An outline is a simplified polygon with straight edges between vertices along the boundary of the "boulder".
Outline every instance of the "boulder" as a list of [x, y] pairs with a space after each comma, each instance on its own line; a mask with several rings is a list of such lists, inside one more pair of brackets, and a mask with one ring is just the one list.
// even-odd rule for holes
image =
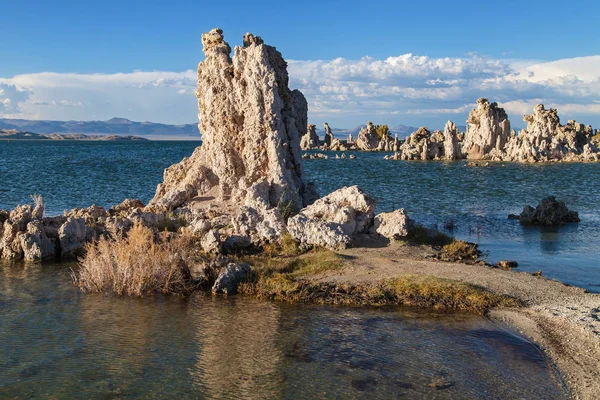
[[250, 279], [254, 276], [254, 270], [247, 263], [230, 263], [220, 272], [212, 288], [212, 294], [219, 294], [232, 295], [237, 293], [238, 287], [239, 284]]
[[368, 196], [357, 186], [352, 186], [340, 189], [316, 201], [309, 206], [301, 210], [299, 214], [289, 219], [287, 224], [289, 233], [303, 245], [315, 245], [335, 249], [347, 247], [355, 236], [362, 233], [367, 233], [373, 224], [375, 201]]
[[352, 241], [350, 237], [344, 233], [339, 224], [328, 222], [322, 220], [309, 218], [301, 213], [288, 220], [287, 229], [290, 234], [304, 247], [313, 246], [319, 246], [334, 250], [338, 250], [348, 247]]
[[86, 226], [84, 218], [80, 218], [68, 217], [66, 222], [60, 228], [58, 232], [61, 254], [62, 258], [75, 258], [83, 253], [85, 244], [93, 239], [93, 232]]
[[379, 234], [389, 239], [398, 240], [407, 236], [409, 232], [414, 226], [414, 221], [409, 219], [404, 209], [399, 209], [392, 212], [385, 213], [381, 213], [375, 216], [374, 220], [374, 224], [370, 231], [370, 232]]
[[88, 223], [95, 222], [99, 220], [107, 218], [108, 214], [105, 208], [95, 205], [89, 207], [80, 209], [75, 208], [70, 211], [65, 211], [64, 214], [65, 217], [78, 218], [84, 218]]
[[231, 48], [224, 40], [221, 29], [214, 29], [202, 35], [203, 50], [206, 58], [198, 65], [198, 91], [199, 130], [202, 134], [202, 146], [198, 147], [191, 156], [165, 170], [163, 182], [157, 186], [156, 193], [147, 208], [154, 210], [171, 210], [193, 202], [198, 208], [209, 201], [224, 209], [244, 205], [248, 189], [260, 181], [265, 181], [268, 189], [262, 193], [264, 202], [273, 206], [282, 202], [292, 202], [297, 210], [308, 204], [314, 196], [305, 182], [300, 155], [300, 137], [306, 131], [307, 111], [306, 101], [300, 92], [289, 90], [288, 83], [287, 63], [276, 49], [263, 43], [262, 38], [249, 34], [245, 34], [243, 47], [235, 47], [233, 59], [230, 55]]
[[108, 212], [111, 216], [120, 214], [125, 215], [132, 211], [133, 209], [140, 208], [144, 208], [145, 206], [141, 200], [137, 199], [127, 198], [121, 203], [110, 208]]
[[56, 257], [57, 252], [56, 245], [56, 241], [47, 237], [44, 228], [43, 222], [39, 220], [34, 220], [28, 224], [26, 233], [19, 235], [19, 239], [23, 250], [23, 258], [28, 261], [34, 261]]
[[268, 209], [257, 209], [250, 207], [242, 207], [238, 215], [232, 219], [233, 231], [235, 235], [243, 236], [247, 236], [253, 244], [258, 245], [269, 243], [278, 243], [285, 232], [287, 232], [281, 213], [278, 208]]
[[525, 207], [519, 217], [519, 221], [523, 224], [543, 225], [548, 226], [554, 226], [572, 222], [579, 222], [580, 220], [576, 211], [570, 211], [563, 201], [557, 201], [554, 196], [549, 196], [541, 201], [535, 209], [527, 204]]
[[206, 253], [213, 254], [218, 254], [222, 253], [222, 245], [220, 237], [219, 229], [210, 229], [202, 238], [200, 244], [202, 248]]

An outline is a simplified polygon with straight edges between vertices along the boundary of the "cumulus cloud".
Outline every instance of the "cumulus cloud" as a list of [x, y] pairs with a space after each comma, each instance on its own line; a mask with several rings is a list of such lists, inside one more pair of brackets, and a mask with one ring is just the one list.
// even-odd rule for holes
[[0, 116], [39, 119], [72, 120], [103, 120], [115, 117], [124, 117], [140, 121], [152, 121], [179, 124], [194, 122], [197, 113], [194, 92], [196, 84], [196, 75], [194, 71], [175, 72], [153, 71], [135, 71], [130, 73], [98, 74], [56, 73], [49, 72], [18, 75], [10, 78], [0, 79], [0, 85], [7, 85], [27, 93], [28, 97], [22, 98], [18, 108], [0, 111]]
[[433, 58], [408, 54], [381, 60], [365, 57], [358, 60], [337, 59], [329, 61], [290, 61], [290, 71], [292, 85], [299, 87], [309, 99], [311, 119], [321, 120], [330, 119], [332, 114], [344, 114], [348, 125], [387, 114], [393, 122], [438, 127], [448, 118], [462, 124], [478, 97], [485, 97], [503, 104], [516, 126], [522, 126], [521, 118], [523, 114], [530, 113], [535, 105], [543, 101], [548, 107], [557, 107], [563, 119], [577, 118], [596, 125], [600, 125], [600, 68], [600, 56], [584, 57], [547, 62], [537, 62], [529, 60], [499, 60], [487, 59], [474, 54], [464, 58]]
[[30, 92], [26, 89], [20, 89], [15, 85], [4, 83], [0, 79], [0, 115], [5, 114], [16, 113], [20, 111], [20, 104], [26, 101], [30, 97]]
[[[435, 58], [411, 54], [406, 54], [383, 59], [365, 57], [355, 60], [340, 58], [333, 60], [289, 60], [290, 86], [300, 89], [309, 101], [309, 119], [317, 124], [326, 121], [337, 127], [350, 127], [371, 120], [377, 123], [416, 125], [427, 125], [431, 128], [441, 128], [448, 118], [462, 125], [478, 97], [485, 97], [501, 104], [508, 112], [514, 126], [523, 126], [522, 115], [531, 112], [537, 102], [557, 108], [563, 120], [574, 119], [600, 127], [600, 60], [600, 56], [581, 57], [547, 62], [507, 59], [492, 59], [473, 54], [460, 58]], [[196, 119], [196, 103], [194, 95], [197, 78], [194, 70], [181, 72], [143, 71], [113, 74], [84, 74], [50, 73], [26, 74], [0, 80], [0, 115], [48, 119], [108, 119], [115, 116], [169, 123], [189, 123]]]

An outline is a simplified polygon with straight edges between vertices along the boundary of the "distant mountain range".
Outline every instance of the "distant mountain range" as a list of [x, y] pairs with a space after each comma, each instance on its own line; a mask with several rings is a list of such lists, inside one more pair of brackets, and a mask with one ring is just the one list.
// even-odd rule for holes
[[[32, 132], [45, 135], [54, 134], [110, 135], [123, 136], [139, 136], [151, 139], [175, 139], [200, 140], [200, 135], [197, 124], [172, 125], [149, 122], [137, 122], [124, 118], [115, 118], [105, 121], [63, 121], [41, 120], [7, 119], [0, 118], [0, 129]], [[361, 128], [367, 125], [360, 125], [353, 128], [332, 128], [335, 137], [346, 140], [350, 133], [356, 138]], [[398, 125], [390, 128], [392, 135], [397, 134], [401, 140], [419, 128], [403, 125]], [[320, 137], [324, 137], [324, 129], [316, 129]], [[460, 131], [466, 130], [466, 126], [457, 126]]]
[[105, 121], [61, 121], [39, 120], [7, 119], [0, 118], [0, 129], [34, 132], [38, 134], [66, 134], [109, 135], [128, 136], [133, 135], [146, 137], [151, 139], [154, 137], [167, 137], [179, 138], [200, 139], [200, 137], [197, 124], [171, 125], [148, 122], [136, 122], [123, 118], [115, 118]]

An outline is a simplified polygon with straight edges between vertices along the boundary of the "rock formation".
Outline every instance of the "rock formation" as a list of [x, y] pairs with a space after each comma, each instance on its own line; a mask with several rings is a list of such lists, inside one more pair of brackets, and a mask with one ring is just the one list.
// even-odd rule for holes
[[459, 133], [455, 124], [450, 121], [446, 124], [443, 134], [431, 133], [423, 127], [412, 134], [400, 148], [401, 153], [384, 157], [388, 159], [400, 159], [407, 160], [420, 159], [424, 160], [437, 159], [455, 160], [465, 158], [473, 160], [496, 161], [537, 162], [562, 161], [600, 161], [600, 138], [591, 127], [572, 120], [562, 126], [556, 109], [547, 109], [541, 104], [537, 105], [531, 115], [525, 115], [523, 119], [528, 126], [517, 135], [515, 131], [510, 129], [510, 122], [505, 111], [495, 103], [491, 103], [486, 99], [480, 98], [477, 102], [477, 107], [470, 112], [467, 122], [467, 133]]
[[503, 108], [498, 107], [497, 103], [489, 103], [488, 99], [481, 98], [477, 100], [477, 107], [472, 110], [469, 115], [467, 121], [467, 129], [462, 147], [462, 152], [465, 157], [469, 159], [487, 159], [502, 158], [502, 151], [510, 136], [510, 122], [506, 113]]
[[325, 134], [324, 141], [324, 148], [326, 149], [330, 148], [332, 144], [335, 139], [331, 129], [328, 124], [329, 123], [324, 123]]
[[288, 220], [288, 232], [303, 245], [314, 245], [326, 247], [332, 249], [338, 249], [347, 247], [357, 235], [368, 232], [373, 225], [375, 202], [360, 189], [355, 186], [340, 189], [316, 201], [311, 205], [301, 210], [299, 214]]
[[542, 200], [535, 209], [527, 204], [519, 216], [510, 215], [509, 218], [519, 219], [522, 224], [530, 224], [537, 225], [554, 226], [572, 222], [579, 222], [580, 220], [576, 211], [572, 211], [568, 209], [564, 202], [555, 200], [557, 199], [553, 195]]
[[261, 203], [267, 207], [290, 202], [298, 209], [309, 203], [315, 196], [305, 182], [300, 156], [300, 138], [307, 126], [307, 103], [300, 91], [291, 91], [288, 87], [287, 63], [276, 49], [263, 43], [261, 38], [248, 33], [244, 36], [243, 47], [236, 46], [232, 59], [230, 55], [231, 49], [218, 28], [202, 35], [203, 51], [207, 58], [198, 65], [198, 107], [203, 143], [191, 156], [165, 170], [163, 183], [159, 184], [155, 195], [149, 204], [149, 210], [171, 210], [192, 202], [199, 203], [212, 203], [222, 208]]
[[387, 158], [389, 159], [418, 160], [455, 160], [460, 158], [460, 147], [458, 130], [452, 121], [448, 121], [443, 132], [437, 130], [432, 133], [425, 127], [422, 127], [408, 137], [399, 149], [401, 152]]
[[398, 240], [407, 236], [414, 226], [414, 221], [409, 219], [404, 209], [399, 209], [392, 212], [385, 213], [381, 213], [375, 216], [374, 220], [374, 224], [370, 231], [372, 233], [377, 233], [389, 239]]
[[457, 127], [452, 121], [448, 121], [445, 126], [443, 136], [444, 134], [444, 159], [449, 160], [456, 160], [460, 158], [460, 154], [461, 152], [459, 147], [458, 138], [459, 133]]
[[527, 127], [518, 134], [511, 136], [506, 146], [504, 160], [524, 162], [551, 161], [600, 161], [597, 144], [592, 141], [593, 133], [593, 128], [571, 120], [565, 125], [561, 125], [559, 117], [556, 109], [545, 109], [544, 104], [538, 104], [531, 115], [525, 115], [523, 119], [527, 123]]
[[380, 141], [376, 130], [376, 126], [368, 121], [366, 127], [361, 128], [356, 140], [356, 145], [359, 150], [368, 151], [373, 151], [378, 149]]
[[302, 150], [309, 150], [318, 148], [320, 144], [319, 142], [319, 138], [316, 132], [316, 125], [312, 124], [307, 126], [307, 133], [302, 136], [300, 145]]

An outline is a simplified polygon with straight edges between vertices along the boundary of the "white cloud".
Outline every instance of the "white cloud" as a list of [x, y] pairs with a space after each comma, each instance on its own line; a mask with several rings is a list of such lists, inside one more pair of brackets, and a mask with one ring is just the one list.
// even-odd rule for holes
[[[369, 120], [390, 124], [425, 125], [439, 129], [448, 118], [461, 125], [477, 99], [482, 96], [498, 102], [508, 111], [514, 126], [523, 126], [521, 114], [530, 113], [537, 102], [557, 108], [563, 120], [574, 119], [600, 127], [600, 59], [599, 55], [546, 62], [508, 59], [490, 59], [474, 54], [461, 58], [436, 58], [406, 54], [379, 60], [368, 56], [355, 61], [341, 58], [333, 60], [289, 60], [290, 86], [300, 89], [308, 99], [311, 122], [319, 123], [327, 120], [332, 126], [350, 127]], [[196, 119], [196, 103], [194, 95], [197, 78], [194, 70], [185, 72], [141, 71], [112, 74], [41, 73], [20, 75], [0, 80], [0, 115], [47, 119], [107, 119], [115, 116], [169, 123], [189, 123]]]
[[197, 107], [194, 95], [196, 83], [196, 75], [194, 71], [174, 72], [153, 71], [149, 72], [135, 71], [131, 73], [100, 74], [53, 73], [49, 72], [19, 75], [6, 79], [0, 78], [0, 85], [8, 85], [24, 91], [29, 95], [19, 103], [19, 107], [8, 110], [0, 110], [0, 115], [23, 118], [67, 120], [80, 120], [109, 119], [113, 117], [126, 117], [134, 120], [143, 121], [147, 120], [170, 123], [194, 123]]
[[575, 118], [600, 126], [600, 67], [600, 56], [583, 57], [546, 62], [538, 62], [530, 60], [498, 60], [488, 59], [472, 54], [465, 58], [432, 58], [407, 54], [382, 60], [365, 57], [358, 60], [337, 59], [330, 61], [290, 61], [291, 84], [304, 92], [308, 99], [311, 120], [333, 120], [331, 113], [344, 114], [349, 126], [370, 119], [372, 115], [388, 115], [392, 124], [400, 122], [415, 125], [441, 126], [445, 120], [451, 118], [461, 125], [478, 97], [485, 97], [503, 104], [516, 126], [524, 125], [521, 120], [523, 114], [531, 112], [536, 103], [544, 102], [548, 107], [556, 107], [564, 120]]
[[20, 104], [26, 101], [30, 97], [30, 92], [26, 89], [21, 89], [14, 85], [3, 83], [0, 79], [0, 115], [12, 113], [19, 112], [20, 108]]

